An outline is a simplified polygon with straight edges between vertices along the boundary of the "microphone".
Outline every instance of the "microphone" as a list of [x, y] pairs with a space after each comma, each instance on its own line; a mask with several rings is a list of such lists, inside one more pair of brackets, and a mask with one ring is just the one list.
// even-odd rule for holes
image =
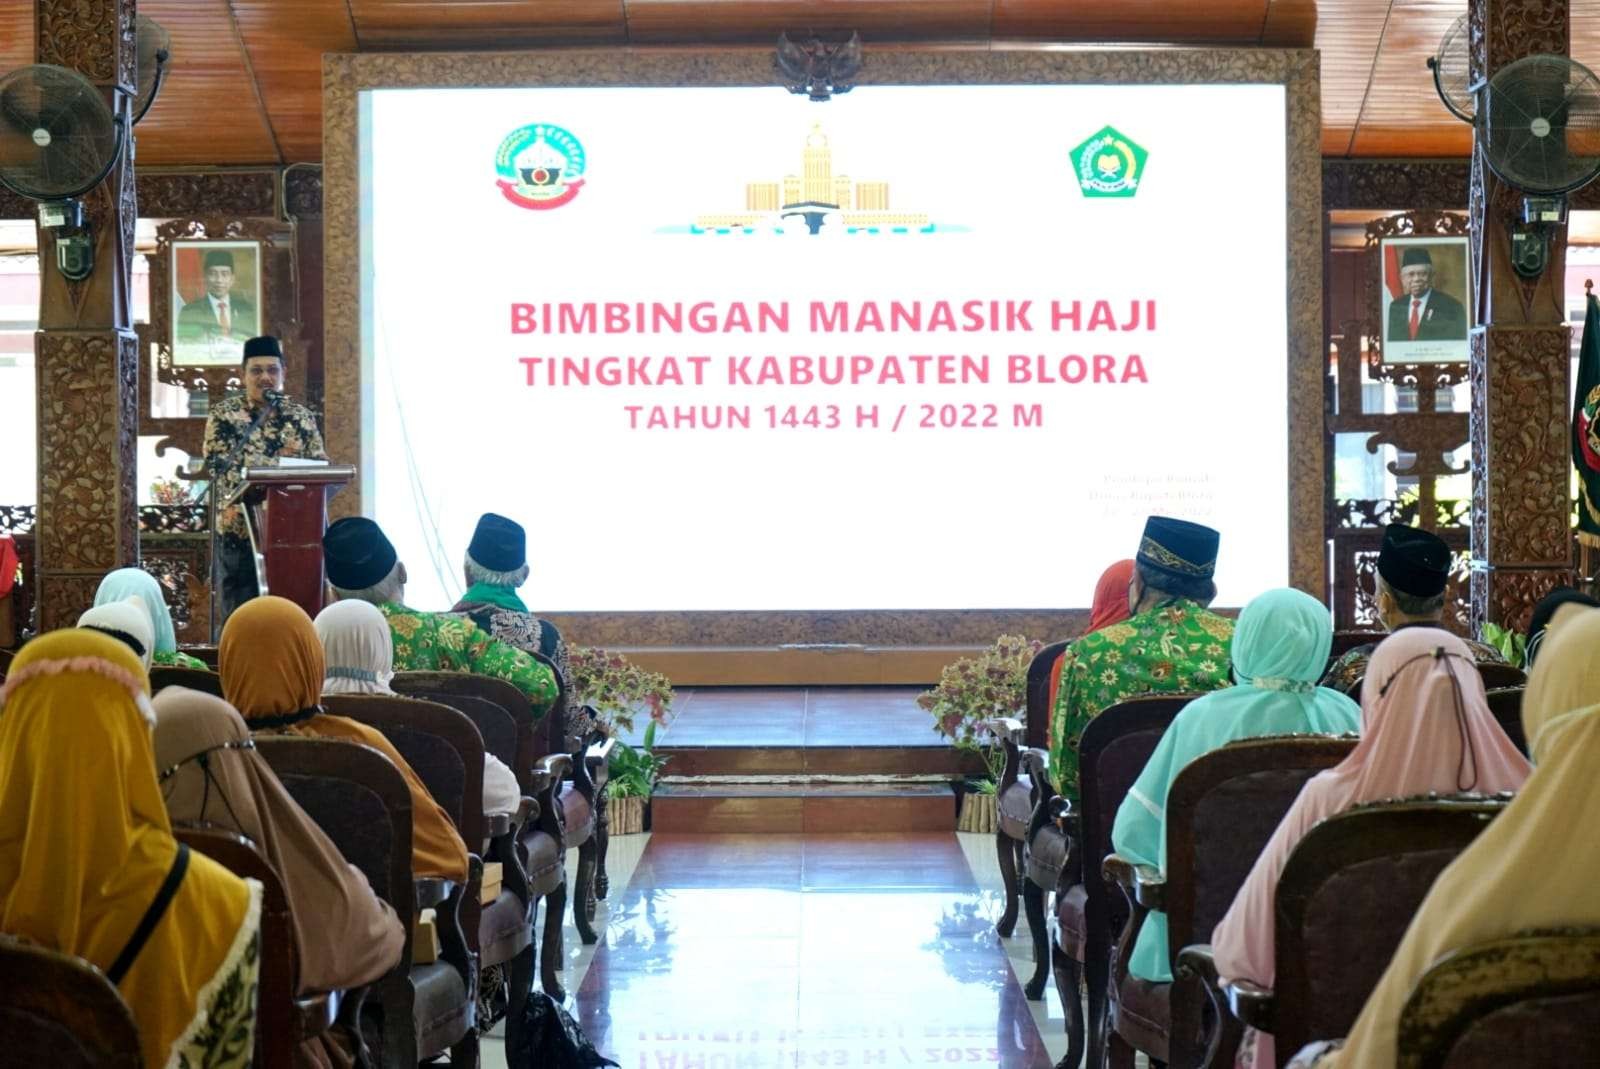
[[268, 404], [277, 407], [285, 398], [285, 394], [278, 390], [269, 388], [263, 392], [264, 398]]

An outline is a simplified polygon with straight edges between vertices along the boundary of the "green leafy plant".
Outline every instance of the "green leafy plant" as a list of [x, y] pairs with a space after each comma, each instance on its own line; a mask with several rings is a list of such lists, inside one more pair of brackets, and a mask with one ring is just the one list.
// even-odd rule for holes
[[1525, 666], [1526, 656], [1526, 637], [1521, 633], [1490, 622], [1485, 622], [1482, 627], [1482, 641], [1492, 646], [1512, 665], [1519, 668]]
[[618, 739], [608, 762], [608, 792], [611, 798], [650, 797], [668, 759], [655, 754], [654, 747], [657, 724], [653, 722], [646, 727], [641, 745], [635, 748]]
[[568, 646], [569, 679], [568, 705], [586, 705], [592, 707], [608, 734], [626, 733], [633, 729], [635, 716], [641, 709], [647, 711], [653, 725], [667, 725], [671, 718], [672, 687], [666, 676], [639, 668], [620, 655], [600, 648], [574, 646]]
[[988, 769], [988, 779], [972, 785], [975, 793], [992, 793], [1004, 767], [1004, 750], [1000, 745], [981, 746], [979, 726], [983, 721], [1006, 717], [1021, 718], [1026, 714], [1027, 669], [1043, 643], [1020, 636], [1001, 636], [994, 645], [974, 657], [957, 661], [944, 668], [938, 685], [918, 696], [917, 704], [933, 716], [933, 731], [951, 740], [957, 748], [981, 753]]

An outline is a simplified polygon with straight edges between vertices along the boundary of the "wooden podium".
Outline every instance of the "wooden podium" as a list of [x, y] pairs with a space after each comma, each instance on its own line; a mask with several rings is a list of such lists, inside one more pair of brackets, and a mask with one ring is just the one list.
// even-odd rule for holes
[[296, 602], [313, 618], [322, 610], [325, 585], [322, 537], [327, 525], [327, 501], [356, 476], [352, 466], [247, 467], [240, 486], [223, 504], [243, 506], [253, 551], [260, 593], [276, 595]]

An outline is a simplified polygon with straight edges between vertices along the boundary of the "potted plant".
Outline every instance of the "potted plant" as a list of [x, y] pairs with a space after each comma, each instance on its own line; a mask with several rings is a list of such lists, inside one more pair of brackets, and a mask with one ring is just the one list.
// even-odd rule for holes
[[641, 745], [636, 748], [618, 740], [610, 756], [608, 766], [608, 783], [610, 835], [634, 834], [647, 830], [649, 798], [667, 760], [653, 752], [657, 725], [653, 722], [646, 727]]
[[1524, 668], [1526, 660], [1526, 636], [1519, 632], [1490, 622], [1485, 622], [1482, 626], [1482, 641], [1498, 650], [1508, 663], [1515, 667]]
[[933, 715], [933, 731], [950, 740], [958, 750], [978, 753], [984, 761], [986, 774], [968, 779], [961, 787], [962, 802], [958, 830], [993, 831], [996, 825], [996, 788], [1006, 760], [1004, 748], [990, 740], [981, 726], [987, 721], [1006, 717], [1022, 719], [1026, 712], [1027, 671], [1043, 643], [1008, 634], [974, 657], [957, 661], [944, 668], [938, 685], [918, 696], [918, 705]]

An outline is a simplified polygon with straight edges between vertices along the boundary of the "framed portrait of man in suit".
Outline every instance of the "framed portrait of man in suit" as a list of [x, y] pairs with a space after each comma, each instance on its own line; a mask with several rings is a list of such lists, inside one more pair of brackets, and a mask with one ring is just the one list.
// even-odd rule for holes
[[1385, 238], [1380, 245], [1382, 278], [1379, 317], [1382, 327], [1382, 357], [1386, 363], [1464, 363], [1468, 361], [1468, 333], [1472, 325], [1472, 301], [1468, 237]]
[[232, 366], [240, 363], [244, 341], [262, 333], [261, 300], [261, 244], [256, 241], [174, 241], [172, 245], [171, 342], [174, 366]]

